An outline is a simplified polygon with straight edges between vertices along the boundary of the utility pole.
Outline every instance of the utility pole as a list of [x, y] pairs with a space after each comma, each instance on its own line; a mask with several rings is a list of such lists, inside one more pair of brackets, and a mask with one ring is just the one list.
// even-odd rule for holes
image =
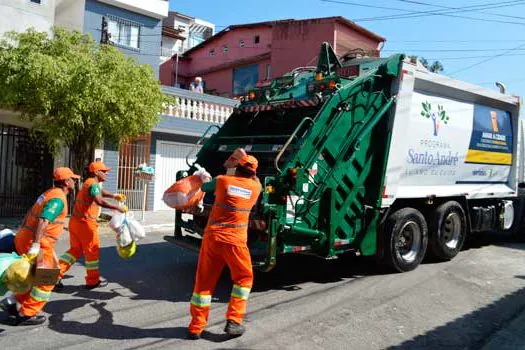
[[177, 51], [176, 55], [176, 59], [175, 76], [175, 84], [174, 86], [176, 87], [178, 83], [178, 76], [179, 60], [179, 54]]
[[108, 44], [109, 42], [108, 23], [107, 19], [104, 15], [102, 18], [101, 41], [99, 41], [103, 44]]

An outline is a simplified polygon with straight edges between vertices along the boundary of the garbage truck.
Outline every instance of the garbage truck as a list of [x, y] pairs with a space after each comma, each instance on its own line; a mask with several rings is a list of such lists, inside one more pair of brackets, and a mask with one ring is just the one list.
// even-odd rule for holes
[[[460, 252], [467, 236], [489, 231], [504, 234], [520, 234], [523, 230], [524, 195], [519, 191], [524, 187], [523, 156], [523, 128], [519, 121], [520, 99], [503, 91], [491, 90], [430, 72], [418, 61], [401, 54], [385, 58], [367, 57], [338, 58], [329, 43], [322, 43], [317, 66], [299, 67], [284, 75], [250, 89], [224, 125], [210, 127], [198, 143], [187, 169], [178, 169], [177, 179], [190, 175], [202, 166], [214, 176], [224, 174], [223, 162], [234, 150], [241, 147], [259, 160], [258, 176], [263, 186], [263, 191], [250, 216], [248, 243], [255, 269], [270, 271], [284, 254], [309, 254], [332, 260], [344, 254], [376, 257], [394, 271], [403, 272], [415, 269], [427, 254], [441, 260], [451, 260]], [[176, 212], [175, 234], [164, 237], [166, 241], [198, 251], [207, 219], [213, 204], [213, 194], [206, 194], [203, 212], [186, 213]]]

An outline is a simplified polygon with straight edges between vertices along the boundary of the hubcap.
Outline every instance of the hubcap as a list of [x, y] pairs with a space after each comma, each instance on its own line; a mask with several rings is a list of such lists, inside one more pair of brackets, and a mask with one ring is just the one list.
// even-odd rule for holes
[[454, 249], [458, 246], [461, 235], [461, 228], [462, 228], [460, 216], [457, 213], [453, 212], [448, 214], [444, 221], [442, 225], [442, 232], [441, 239], [444, 244], [449, 248]]
[[405, 261], [410, 263], [416, 260], [421, 247], [421, 230], [419, 226], [415, 221], [409, 221], [404, 224], [399, 233], [395, 244], [397, 253], [402, 257]]

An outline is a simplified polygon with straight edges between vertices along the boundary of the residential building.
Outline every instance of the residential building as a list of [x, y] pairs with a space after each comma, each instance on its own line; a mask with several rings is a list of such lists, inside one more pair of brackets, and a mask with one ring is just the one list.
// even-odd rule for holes
[[258, 82], [274, 78], [300, 66], [315, 65], [321, 44], [325, 42], [330, 43], [338, 55], [357, 54], [372, 56], [378, 56], [385, 39], [345, 18], [340, 16], [299, 20], [290, 19], [229, 26], [209, 39], [187, 50], [182, 57], [175, 57], [161, 65], [161, 81], [164, 85], [187, 84], [197, 76], [202, 77], [208, 92], [227, 97], [243, 95]]
[[167, 18], [166, 17], [163, 21], [162, 37], [161, 64], [175, 55], [179, 55], [192, 48], [200, 44], [211, 37], [215, 34], [215, 25], [201, 19], [170, 11]]
[[55, 12], [55, 0], [0, 0], [0, 36], [9, 31], [24, 31], [31, 27], [38, 31], [47, 31], [54, 24]]

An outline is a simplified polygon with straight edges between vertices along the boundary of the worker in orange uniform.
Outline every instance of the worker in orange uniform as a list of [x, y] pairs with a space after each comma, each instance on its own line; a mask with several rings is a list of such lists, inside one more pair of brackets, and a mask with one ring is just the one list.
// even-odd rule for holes
[[86, 289], [92, 289], [97, 287], [101, 284], [99, 268], [100, 244], [97, 219], [100, 207], [112, 209], [125, 213], [128, 207], [110, 203], [103, 198], [112, 198], [120, 202], [126, 199], [125, 195], [119, 194], [113, 194], [101, 188], [100, 183], [106, 180], [107, 176], [107, 172], [111, 170], [103, 163], [99, 161], [94, 161], [89, 166], [89, 177], [84, 183], [76, 198], [73, 210], [69, 224], [70, 242], [70, 249], [60, 257], [59, 263], [60, 269], [60, 280], [55, 287], [62, 288], [63, 286], [62, 279], [64, 275], [80, 256], [84, 254], [85, 258], [86, 276]]
[[246, 311], [246, 305], [253, 281], [253, 273], [251, 259], [247, 243], [247, 235], [249, 215], [258, 198], [261, 191], [261, 184], [255, 176], [258, 162], [254, 156], [244, 155], [239, 161], [234, 175], [228, 175], [218, 176], [210, 182], [203, 185], [202, 190], [206, 192], [215, 192], [215, 199], [204, 234], [199, 256], [194, 291], [191, 299], [190, 310], [192, 317], [187, 336], [191, 339], [199, 339], [207, 323], [213, 291], [225, 265], [229, 267], [233, 283], [233, 287], [226, 317], [227, 321], [224, 331], [231, 336], [240, 336], [245, 332], [245, 328], [242, 324], [242, 320]]
[[[55, 169], [53, 175], [54, 187], [41, 194], [26, 216], [19, 231], [15, 237], [15, 245], [18, 255], [26, 254], [31, 258], [36, 258], [39, 254], [44, 263], [54, 267], [56, 261], [56, 256], [54, 250], [55, 243], [63, 232], [64, 224], [68, 211], [67, 194], [75, 187], [75, 179], [81, 178], [70, 169], [64, 167]], [[3, 300], [0, 306], [16, 319], [14, 324], [19, 326], [28, 325], [36, 325], [44, 323], [47, 318], [43, 315], [39, 315], [49, 298], [54, 286], [44, 285], [46, 286], [35, 286], [27, 293], [16, 295], [16, 300], [10, 297]], [[16, 301], [21, 305], [18, 311]]]

